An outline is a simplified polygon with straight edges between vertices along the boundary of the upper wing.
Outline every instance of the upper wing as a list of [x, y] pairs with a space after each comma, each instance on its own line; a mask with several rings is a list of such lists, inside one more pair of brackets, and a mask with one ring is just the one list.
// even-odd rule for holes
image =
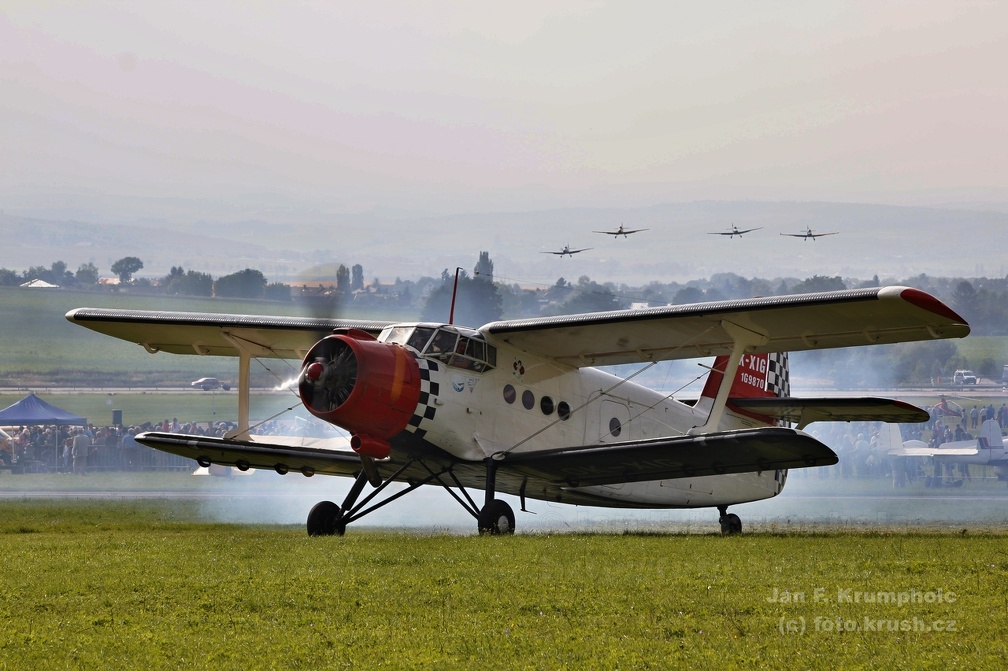
[[899, 286], [693, 304], [554, 317], [493, 322], [480, 329], [491, 342], [507, 344], [575, 367], [673, 359], [684, 359], [732, 353], [733, 339], [728, 331], [734, 326], [754, 333], [763, 341], [750, 350], [755, 353], [817, 349], [966, 336], [970, 332], [967, 322], [939, 300], [920, 290]]
[[795, 429], [773, 427], [734, 431], [696, 436], [685, 436], [619, 444], [570, 448], [524, 453], [508, 453], [500, 458], [497, 469], [516, 472], [534, 478], [571, 487], [669, 479], [830, 465], [837, 463], [839, 459], [832, 450], [811, 436]]
[[271, 316], [237, 315], [210, 313], [168, 312], [95, 308], [77, 308], [65, 314], [67, 320], [98, 332], [142, 345], [150, 352], [162, 351], [180, 354], [196, 354], [222, 356], [237, 355], [242, 348], [253, 356], [301, 359], [317, 341], [337, 328], [352, 328], [364, 330], [376, 335], [392, 322], [359, 321]]

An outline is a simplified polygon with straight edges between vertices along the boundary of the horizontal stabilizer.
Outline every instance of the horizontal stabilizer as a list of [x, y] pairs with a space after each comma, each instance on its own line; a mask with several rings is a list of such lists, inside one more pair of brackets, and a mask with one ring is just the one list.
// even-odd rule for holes
[[568, 448], [528, 453], [509, 453], [499, 460], [499, 469], [519, 473], [572, 487], [683, 478], [830, 465], [838, 463], [838, 457], [829, 447], [809, 435], [794, 429], [779, 427], [769, 427], [695, 436], [684, 436], [626, 443]]
[[875, 421], [891, 423], [918, 423], [925, 422], [930, 418], [927, 412], [906, 402], [891, 399], [871, 397], [855, 398], [733, 398], [729, 399], [729, 406], [796, 424], [801, 428], [815, 421]]

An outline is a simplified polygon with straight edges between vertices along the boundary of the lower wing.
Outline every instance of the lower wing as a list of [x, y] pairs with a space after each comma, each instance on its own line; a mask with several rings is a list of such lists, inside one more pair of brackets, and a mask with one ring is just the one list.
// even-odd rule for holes
[[[791, 428], [769, 427], [695, 436], [682, 436], [624, 443], [563, 448], [544, 451], [500, 454], [494, 457], [498, 474], [508, 481], [531, 484], [531, 489], [581, 486], [672, 479], [830, 465], [838, 463], [838, 457], [831, 449], [808, 434]], [[273, 470], [281, 474], [300, 472], [307, 476], [318, 474], [354, 476], [362, 469], [360, 457], [350, 450], [333, 447], [334, 442], [318, 441], [286, 444], [273, 435], [256, 441], [153, 432], [137, 435], [137, 442], [153, 448], [195, 459], [201, 466], [218, 465]], [[386, 476], [399, 481], [410, 481], [432, 473], [424, 460], [394, 449], [391, 457], [376, 464]], [[451, 469], [459, 484], [477, 487], [485, 486], [485, 471], [482, 462], [463, 462], [439, 451], [428, 455], [445, 472]], [[290, 443], [303, 440], [291, 438]]]

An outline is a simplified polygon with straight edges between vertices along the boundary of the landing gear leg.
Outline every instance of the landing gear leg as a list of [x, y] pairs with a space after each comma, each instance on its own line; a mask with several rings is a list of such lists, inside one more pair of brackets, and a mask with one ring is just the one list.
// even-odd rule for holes
[[718, 506], [719, 515], [719, 521], [721, 528], [722, 535], [738, 535], [742, 533], [742, 524], [740, 519], [735, 513], [727, 513], [727, 506]]
[[479, 534], [508, 535], [514, 533], [515, 525], [515, 518], [512, 508], [505, 501], [495, 498], [495, 483], [496, 461], [489, 457], [485, 462], [487, 467], [486, 486], [485, 490], [486, 494], [485, 502], [477, 517]]

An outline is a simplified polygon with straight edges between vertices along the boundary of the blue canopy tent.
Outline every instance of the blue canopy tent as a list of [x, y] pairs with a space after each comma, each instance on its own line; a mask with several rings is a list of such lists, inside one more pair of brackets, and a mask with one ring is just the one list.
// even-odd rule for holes
[[80, 417], [44, 401], [31, 392], [28, 396], [0, 411], [0, 426], [53, 425], [74, 425], [85, 426], [87, 422], [86, 418]]
[[[80, 417], [44, 401], [31, 392], [28, 396], [0, 411], [0, 426], [12, 427], [31, 426], [73, 426], [85, 426], [87, 422], [86, 418]], [[33, 458], [27, 458], [23, 461], [19, 460], [17, 466], [18, 470], [23, 471], [45, 470], [54, 467], [57, 460], [58, 444], [41, 446], [35, 453]]]

